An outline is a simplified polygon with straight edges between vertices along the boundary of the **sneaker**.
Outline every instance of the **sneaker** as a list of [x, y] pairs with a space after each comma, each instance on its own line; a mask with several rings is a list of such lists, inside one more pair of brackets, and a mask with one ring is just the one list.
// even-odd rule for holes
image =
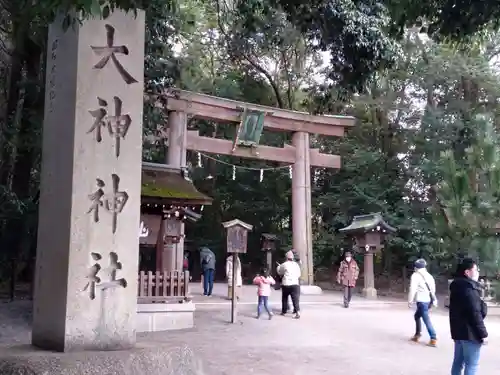
[[260, 319], [260, 315], [258, 315], [257, 314], [256, 319]]
[[300, 313], [296, 313], [294, 316], [294, 319], [300, 319]]
[[437, 340], [435, 339], [431, 339], [428, 344], [428, 346], [433, 347], [437, 347]]
[[417, 342], [418, 342], [421, 336], [420, 334], [415, 334], [417, 335], [412, 336], [410, 340], [410, 341]]
[[280, 315], [282, 316], [286, 316], [286, 313], [285, 312], [281, 312]]
[[269, 315], [268, 319], [271, 320], [273, 316], [273, 314], [269, 314]]

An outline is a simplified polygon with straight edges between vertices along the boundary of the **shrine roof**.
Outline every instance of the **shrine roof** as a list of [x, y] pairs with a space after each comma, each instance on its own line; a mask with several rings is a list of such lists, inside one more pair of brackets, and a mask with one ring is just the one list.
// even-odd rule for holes
[[187, 203], [203, 205], [209, 205], [213, 203], [211, 198], [198, 191], [191, 181], [187, 179], [181, 169], [172, 167], [167, 165], [143, 162], [142, 173], [142, 183], [141, 190], [142, 204], [146, 201], [153, 203], [178, 203], [182, 204]]
[[398, 231], [383, 220], [381, 213], [373, 213], [371, 214], [354, 216], [352, 223], [348, 226], [339, 230], [339, 232], [349, 234], [359, 232], [365, 232], [370, 231], [378, 227], [382, 230], [389, 232], [394, 232]]

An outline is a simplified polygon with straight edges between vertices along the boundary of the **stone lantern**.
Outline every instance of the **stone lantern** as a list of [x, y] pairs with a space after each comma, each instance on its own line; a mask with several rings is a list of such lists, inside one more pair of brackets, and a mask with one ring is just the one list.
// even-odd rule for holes
[[278, 239], [277, 235], [267, 233], [263, 233], [261, 237], [261, 250], [266, 253], [266, 262], [268, 270], [271, 271], [272, 267], [272, 254], [276, 249], [276, 243]]
[[363, 295], [368, 298], [377, 298], [377, 293], [374, 282], [374, 254], [382, 250], [384, 238], [387, 234], [396, 232], [396, 229], [392, 227], [384, 221], [380, 213], [373, 213], [371, 214], [354, 216], [352, 223], [348, 226], [339, 230], [339, 232], [347, 234], [353, 237], [358, 251], [364, 253], [364, 282]]

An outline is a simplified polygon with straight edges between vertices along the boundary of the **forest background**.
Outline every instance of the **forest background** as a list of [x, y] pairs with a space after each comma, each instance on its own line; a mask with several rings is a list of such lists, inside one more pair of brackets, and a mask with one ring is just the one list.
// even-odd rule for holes
[[[349, 224], [355, 214], [378, 212], [399, 231], [388, 239], [384, 251], [375, 259], [379, 286], [400, 288], [404, 271], [419, 256], [428, 260], [432, 273], [448, 278], [458, 259], [468, 254], [480, 260], [482, 274], [495, 279], [500, 265], [497, 232], [500, 216], [500, 156], [497, 132], [500, 121], [499, 31], [500, 9], [495, 1], [394, 0], [110, 0], [0, 0], [0, 282], [6, 287], [10, 281], [31, 281], [35, 254], [44, 98], [47, 27], [58, 9], [66, 12], [75, 8], [83, 18], [92, 14], [105, 16], [116, 7], [127, 10], [145, 9], [147, 19], [145, 73], [146, 91], [155, 94], [174, 87], [252, 103], [319, 114], [354, 115], [358, 123], [341, 139], [312, 136], [310, 145], [342, 156], [342, 170], [315, 168], [312, 172], [314, 262], [318, 279], [328, 281], [343, 249], [351, 248], [353, 242], [337, 232]], [[220, 223], [236, 217], [255, 226], [243, 261], [247, 278], [265, 258], [259, 247], [262, 232], [280, 235], [280, 253], [291, 245], [291, 184], [287, 168], [266, 172], [260, 182], [260, 168], [276, 168], [277, 164], [213, 155], [216, 160], [236, 166], [235, 180], [232, 167], [206, 157], [188, 154], [194, 185], [214, 199], [214, 205], [205, 208], [201, 222], [187, 227], [188, 250], [205, 244], [217, 253], [219, 261], [225, 258], [225, 234]], [[144, 122], [144, 161], [165, 162], [166, 144], [161, 138], [167, 124], [165, 115], [146, 99]], [[194, 119], [189, 122], [189, 129], [198, 129], [202, 135], [233, 139], [236, 126]], [[264, 132], [261, 144], [279, 146], [291, 140], [291, 134]]]

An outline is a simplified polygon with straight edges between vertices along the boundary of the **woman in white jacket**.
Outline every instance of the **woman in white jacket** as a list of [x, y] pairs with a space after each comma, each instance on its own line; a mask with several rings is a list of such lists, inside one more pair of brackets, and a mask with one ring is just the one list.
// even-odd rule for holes
[[[228, 299], [232, 299], [233, 275], [233, 254], [227, 258], [226, 263], [226, 273], [228, 285]], [[237, 300], [239, 300], [242, 285], [241, 264], [239, 257], [236, 257], [237, 261], [236, 266], [236, 288], [235, 292]]]

